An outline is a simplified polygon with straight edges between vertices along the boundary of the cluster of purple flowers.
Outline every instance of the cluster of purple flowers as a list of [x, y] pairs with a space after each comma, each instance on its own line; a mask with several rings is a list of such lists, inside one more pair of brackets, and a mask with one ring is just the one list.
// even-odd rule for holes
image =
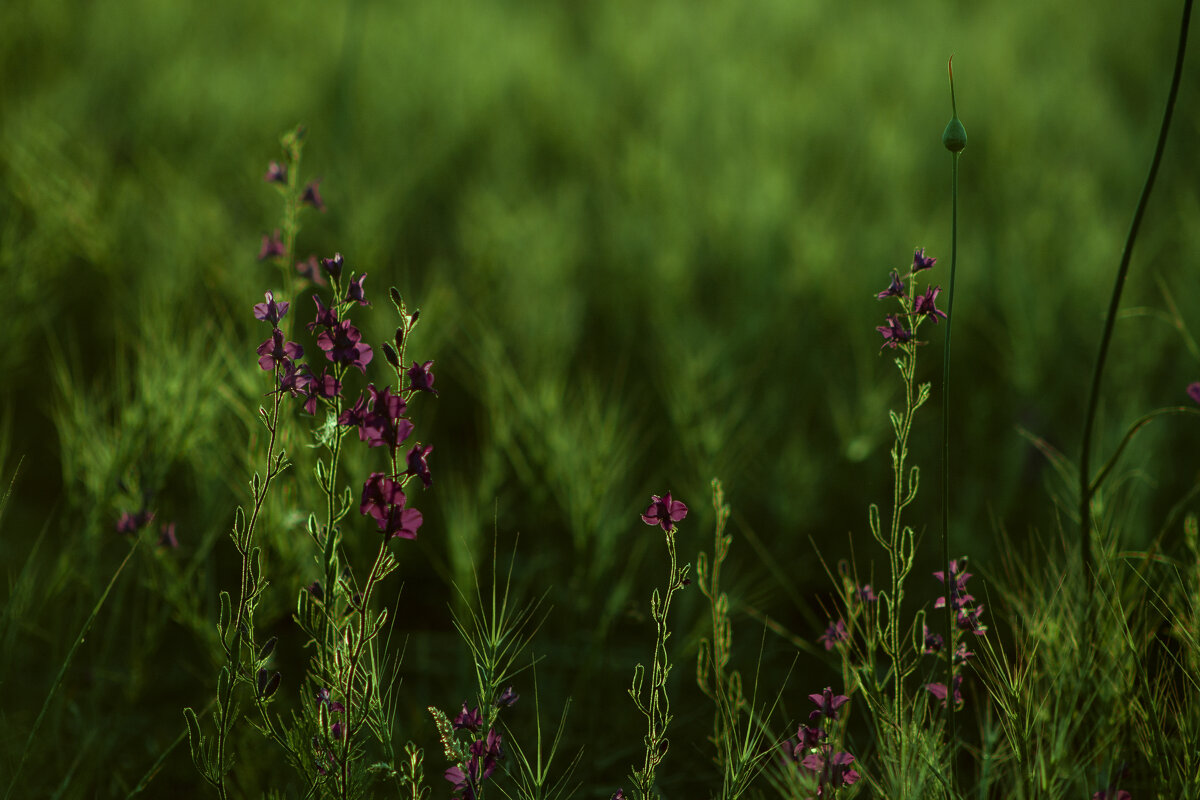
[[839, 720], [839, 710], [849, 699], [846, 695], [834, 694], [831, 687], [827, 687], [820, 693], [809, 694], [809, 698], [818, 707], [810, 713], [808, 723], [800, 726], [795, 740], [790, 740], [784, 744], [785, 763], [797, 764], [817, 781], [817, 797], [826, 796], [827, 792], [856, 783], [862, 775], [852, 767], [856, 758], [848, 752], [838, 751], [828, 740], [828, 732], [822, 726], [825, 720], [835, 721]]
[[[839, 568], [844, 580], [844, 598], [848, 607], [847, 611], [852, 623], [878, 599], [870, 584], [858, 584], [850, 574], [848, 563], [840, 562]], [[851, 637], [851, 629], [843, 618], [830, 620], [825, 631], [818, 639], [827, 651], [831, 651], [835, 648], [849, 641]]]
[[[345, 313], [355, 305], [368, 305], [363, 285], [366, 274], [349, 277], [342, 300], [327, 307], [318, 295], [312, 295], [317, 315], [307, 326], [332, 368], [326, 366], [318, 376], [308, 364], [298, 363], [305, 353], [302, 345], [287, 340], [278, 323], [288, 314], [289, 302], [276, 300], [271, 292], [266, 292], [266, 302], [254, 306], [254, 317], [272, 325], [272, 335], [258, 347], [260, 368], [276, 373], [279, 391], [301, 398], [304, 412], [315, 415], [319, 402], [332, 409], [344, 390], [342, 379], [350, 368], [358, 368], [364, 375], [375, 354]], [[433, 446], [419, 443], [411, 447], [402, 460], [406, 469], [388, 474], [373, 472], [362, 485], [359, 513], [371, 517], [387, 538], [414, 539], [424, 519], [420, 511], [409, 507], [403, 487], [408, 477], [417, 477], [427, 489], [433, 483], [428, 461]], [[399, 451], [415, 427], [407, 417], [407, 397], [369, 383], [367, 391], [337, 415], [339, 425], [356, 428], [360, 439], [370, 447], [388, 447], [393, 467], [400, 463]], [[408, 395], [422, 390], [436, 395], [431, 360], [405, 370], [409, 378]], [[341, 288], [345, 261], [340, 253], [320, 261], [321, 268], [337, 292]], [[402, 342], [408, 328], [397, 330], [397, 342]], [[394, 352], [385, 345], [385, 352], [393, 362]]]
[[335, 767], [338, 763], [333, 742], [340, 741], [346, 737], [346, 727], [340, 720], [328, 723], [332, 714], [345, 714], [345, 705], [333, 699], [329, 688], [321, 687], [315, 694], [319, 720], [327, 735], [324, 740], [319, 737], [314, 737], [311, 743], [316, 759], [316, 772], [323, 776], [328, 774], [331, 767]]
[[922, 294], [913, 294], [912, 281], [918, 272], [932, 268], [936, 261], [934, 257], [926, 257], [922, 248], [914, 252], [913, 262], [909, 273], [902, 278], [897, 271], [891, 271], [889, 286], [877, 295], [878, 300], [893, 297], [901, 301], [902, 313], [889, 315], [885, 319], [885, 325], [876, 327], [883, 337], [883, 347], [895, 348], [903, 344], [914, 341], [916, 328], [924, 318], [929, 318], [936, 324], [938, 318], [947, 319], [947, 314], [937, 308], [935, 302], [941, 288], [929, 285]]
[[[144, 509], [137, 512], [122, 511], [115, 526], [117, 532], [132, 535], [136, 535], [138, 531], [149, 526], [154, 519], [155, 512]], [[158, 546], [174, 549], [179, 547], [174, 521], [160, 526], [157, 542]]]
[[[965, 571], [965, 560], [954, 559], [949, 563], [949, 581], [950, 585], [949, 604], [956, 614], [957, 627], [961, 631], [983, 636], [987, 628], [981, 621], [984, 605], [973, 606], [975, 599], [967, 590], [966, 583], [972, 574]], [[924, 687], [945, 705], [952, 691], [955, 707], [963, 704], [961, 689], [962, 674], [954, 674], [950, 690], [945, 683], [929, 683]], [[938, 654], [945, 645], [943, 636], [932, 632], [926, 624], [923, 631], [926, 654]], [[975, 655], [964, 642], [958, 643], [954, 653], [954, 666], [955, 670]], [[932, 574], [943, 586], [947, 583], [947, 572], [940, 570]], [[946, 608], [947, 596], [940, 596], [935, 602], [935, 608]]]
[[[453, 730], [465, 730], [475, 738], [469, 746], [466, 760], [447, 769], [443, 775], [452, 785], [452, 800], [476, 800], [482, 782], [492, 775], [499, 761], [504, 757], [501, 734], [493, 728], [484, 735], [479, 735], [485, 719], [478, 707], [469, 710], [464, 701], [461, 712], [452, 720]], [[509, 687], [492, 702], [496, 708], [512, 706], [520, 697]]]

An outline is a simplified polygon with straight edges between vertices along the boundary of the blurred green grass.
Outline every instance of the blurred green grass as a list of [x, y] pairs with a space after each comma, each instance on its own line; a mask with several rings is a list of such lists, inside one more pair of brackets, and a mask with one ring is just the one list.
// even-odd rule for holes
[[[279, 133], [300, 121], [310, 128], [305, 171], [320, 178], [330, 213], [307, 217], [300, 254], [343, 252], [377, 302], [364, 324], [374, 341], [390, 333], [382, 289], [393, 283], [423, 312], [414, 357], [435, 358], [441, 399], [418, 406], [418, 436], [434, 444], [435, 490], [419, 499], [428, 521], [408, 560], [404, 597], [411, 629], [435, 631], [409, 649], [416, 715], [426, 701], [455, 706], [465, 677], [444, 606], [493, 536], [521, 532], [520, 581], [533, 594], [550, 585], [555, 607], [541, 647], [575, 664], [549, 691], [593, 697], [575, 708], [596, 769], [631, 737], [595, 712], [620, 699], [632, 659], [649, 657], [650, 632], [635, 617], [662, 566], [637, 517], [652, 493], [670, 489], [693, 507], [689, 533], [708, 543], [707, 481], [721, 476], [736, 514], [731, 593], [813, 639], [824, 625], [813, 594], [827, 589], [808, 537], [835, 560], [853, 533], [861, 569], [873, 556], [864, 507], [889, 491], [887, 409], [898, 401], [889, 358], [877, 356], [880, 307], [872, 297], [918, 245], [940, 258], [935, 280], [948, 281], [949, 159], [938, 139], [949, 113], [944, 59], [955, 52], [961, 114], [971, 139], [963, 159], [954, 381], [954, 547], [987, 565], [997, 520], [1018, 536], [1055, 527], [1040, 459], [1013, 428], [1021, 423], [1074, 458], [1087, 383], [1116, 262], [1157, 129], [1177, 21], [1176, 4], [840, 3], [297, 2], [278, 9], [136, 1], [86, 7], [52, 0], [0, 8], [0, 281], [8, 301], [8, 346], [0, 349], [6, 474], [26, 458], [0, 545], [5, 563], [21, 563], [47, 518], [60, 542], [43, 606], [22, 629], [32, 648], [8, 681], [56, 659], [124, 552], [113, 526], [125, 483], [153, 493], [162, 517], [179, 521], [181, 564], [150, 560], [114, 603], [139, 614], [114, 618], [75, 712], [86, 726], [114, 715], [137, 745], [115, 759], [109, 742], [92, 740], [77, 781], [94, 781], [108, 758], [110, 789], [135, 781], [180, 728], [174, 712], [150, 721], [141, 707], [155, 690], [179, 706], [207, 696], [211, 675], [169, 648], [203, 654], [216, 591], [231, 565], [224, 532], [262, 445], [250, 414], [265, 387], [252, 353], [261, 336], [248, 311], [276, 277], [253, 260], [260, 235], [276, 226], [275, 196], [259, 181]], [[1188, 68], [1165, 164], [1136, 251], [1125, 307], [1164, 308], [1158, 281], [1170, 289], [1185, 322], [1200, 318], [1195, 268], [1197, 75]], [[1169, 327], [1143, 315], [1120, 323], [1105, 386], [1098, 451], [1107, 452], [1141, 411], [1180, 402], [1200, 366]], [[1195, 433], [1176, 421], [1150, 428], [1130, 454], [1126, 542], [1145, 545], [1195, 478]], [[309, 487], [280, 499], [271, 540], [281, 631], [309, 554], [289, 509], [302, 508]], [[919, 422], [916, 458], [927, 470], [918, 516], [934, 520], [937, 416], [932, 407]], [[680, 626], [700, 619], [697, 597], [679, 607]], [[155, 657], [187, 669], [153, 681]], [[814, 663], [799, 692], [833, 678]], [[927, 379], [937, 376], [938, 347], [927, 348]], [[615, 756], [605, 779], [619, 782], [626, 759]], [[181, 750], [168, 769], [183, 777], [191, 767]], [[26, 705], [8, 698], [12, 718], [24, 719]]]

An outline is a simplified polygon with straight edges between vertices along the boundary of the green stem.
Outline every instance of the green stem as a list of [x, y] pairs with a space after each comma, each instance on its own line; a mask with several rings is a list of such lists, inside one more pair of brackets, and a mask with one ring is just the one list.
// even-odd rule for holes
[[947, 300], [947, 313], [943, 363], [942, 398], [942, 445], [942, 564], [946, 605], [944, 642], [946, 653], [945, 685], [947, 690], [946, 709], [947, 739], [947, 755], [949, 763], [949, 793], [955, 784], [955, 759], [954, 755], [955, 729], [953, 686], [953, 657], [954, 608], [952, 590], [954, 579], [951, 573], [949, 504], [950, 492], [950, 394], [951, 334], [954, 317], [954, 299], [956, 276], [957, 246], [957, 206], [959, 153], [955, 151], [952, 155], [952, 224], [950, 278]]
[[1192, 0], [1185, 0], [1182, 16], [1175, 66], [1154, 155], [1128, 232], [1116, 278], [1094, 369], [1085, 417], [1081, 451], [1079, 477], [1079, 501], [1081, 560], [1089, 599], [1092, 595], [1093, 575], [1093, 559], [1091, 547], [1091, 501], [1094, 491], [1090, 476], [1090, 461], [1092, 438], [1102, 376], [1134, 244], [1157, 174], [1163, 154], [1181, 77], [1186, 48]]

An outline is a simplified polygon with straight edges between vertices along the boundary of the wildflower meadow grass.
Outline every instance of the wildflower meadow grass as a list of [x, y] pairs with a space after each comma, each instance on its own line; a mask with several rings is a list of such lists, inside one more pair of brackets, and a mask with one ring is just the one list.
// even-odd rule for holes
[[[980, 76], [1050, 56], [1013, 54], [1013, 30], [1056, 22], [1029, 4], [982, 4], [978, 19], [938, 28], [939, 2], [862, 18], [783, 1], [743, 10], [683, 3], [539, 9], [523, 2], [383, 8], [352, 0], [339, 12], [305, 3], [278, 20], [223, 3], [214, 19], [131, 1], [136, 21], [74, 17], [65, 3], [0, 13], [30, 38], [10, 39], [10, 61], [29, 65], [0, 124], [0, 280], [10, 298], [10, 347], [0, 350], [0, 558], [7, 568], [0, 622], [0, 797], [433, 798], [476, 799], [856, 798], [1200, 798], [1200, 372], [1196, 165], [1197, 75], [1186, 59], [1192, 0], [1100, 14], [1064, 35], [1111, 71], [1066, 70], [1010, 99]], [[798, 39], [811, 67], [857, 74], [822, 90], [795, 70]], [[241, 50], [213, 56], [226, 35], [211, 19], [236, 20]], [[77, 54], [91, 74], [68, 70], [48, 41]], [[338, 41], [323, 53], [314, 30]]]

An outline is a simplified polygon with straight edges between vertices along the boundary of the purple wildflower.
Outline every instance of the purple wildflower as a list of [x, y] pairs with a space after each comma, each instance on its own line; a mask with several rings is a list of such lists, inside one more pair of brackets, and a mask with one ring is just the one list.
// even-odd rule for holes
[[161, 527], [158, 543], [159, 546], [177, 549], [179, 546], [175, 531], [175, 523], [172, 522]]
[[352, 279], [349, 283], [347, 290], [346, 301], [353, 301], [365, 306], [370, 304], [365, 299], [364, 289], [362, 284], [368, 274], [364, 273]]
[[324, 258], [320, 260], [321, 265], [329, 275], [334, 282], [339, 281], [342, 273], [344, 262], [341, 252], [335, 254], [332, 258]]
[[656, 495], [652, 496], [652, 500], [646, 511], [641, 517], [644, 523], [651, 526], [660, 525], [664, 531], [669, 532], [675, 528], [674, 523], [681, 521], [685, 518], [688, 512], [688, 508], [683, 502], [673, 500], [670, 491], [661, 497]]
[[337, 713], [344, 713], [345, 707], [338, 701], [331, 699], [331, 694], [328, 688], [322, 687], [317, 691], [315, 695], [319, 705], [325, 706], [330, 712]]
[[319, 180], [315, 180], [309, 182], [304, 189], [301, 198], [301, 203], [310, 205], [315, 208], [320, 212], [324, 213], [326, 209], [318, 190]]
[[399, 505], [394, 505], [389, 508], [386, 520], [377, 520], [380, 528], [385, 534], [386, 538], [402, 538], [412, 540], [417, 538], [417, 532], [423, 523], [423, 515], [418, 509], [406, 508]]
[[933, 267], [937, 259], [933, 257], [925, 257], [923, 248], [914, 251], [912, 271], [914, 273]]
[[1192, 400], [1198, 404], [1200, 404], [1200, 382], [1195, 382], [1188, 385], [1186, 392]]
[[981, 605], [972, 609], [959, 610], [957, 613], [957, 625], [960, 630], [973, 633], [976, 635], [984, 635], [989, 628], [981, 623], [980, 618], [985, 606]]
[[885, 347], [895, 348], [900, 344], [913, 340], [913, 333], [909, 330], [903, 327], [895, 315], [889, 315], [886, 319], [887, 325], [875, 327], [882, 335], [884, 340], [881, 350]]
[[264, 261], [269, 258], [278, 257], [282, 257], [286, 252], [284, 244], [281, 239], [279, 229], [275, 229], [271, 235], [264, 235], [258, 256], [258, 261]]
[[263, 370], [270, 371], [278, 364], [286, 367], [288, 363], [293, 362], [303, 356], [303, 348], [295, 342], [285, 342], [281, 329], [274, 328], [271, 337], [259, 346], [256, 351], [260, 356], [258, 363]]
[[317, 309], [317, 315], [313, 322], [308, 323], [307, 326], [310, 332], [314, 330], [318, 325], [331, 329], [339, 324], [335, 308], [331, 307], [328, 308], [323, 305], [318, 295], [313, 295], [313, 299]]
[[947, 318], [946, 313], [936, 308], [935, 303], [936, 296], [940, 293], [940, 287], [929, 286], [923, 295], [920, 295], [915, 298], [913, 309], [913, 314], [923, 315], [929, 317], [936, 324], [938, 317]]
[[434, 378], [431, 368], [433, 361], [429, 360], [420, 365], [414, 360], [413, 366], [406, 371], [410, 381], [410, 389], [421, 391], [427, 391], [437, 396], [438, 392], [433, 388]]
[[838, 717], [838, 709], [849, 700], [848, 696], [833, 694], [831, 687], [827, 687], [820, 693], [809, 694], [809, 698], [818, 706], [817, 710], [810, 712], [809, 722], [817, 721], [823, 716], [836, 721]]
[[944, 644], [944, 640], [942, 636], [930, 630], [927, 624], [923, 624], [923, 634], [925, 646], [923, 654], [933, 654], [939, 652], [942, 648]]
[[877, 299], [883, 299], [894, 296], [899, 297], [903, 297], [905, 293], [903, 284], [895, 270], [890, 273], [890, 283], [888, 288], [877, 294]]
[[286, 301], [276, 302], [272, 291], [266, 291], [265, 296], [266, 302], [257, 304], [253, 308], [255, 318], [261, 321], [270, 322], [273, 327], [278, 327], [278, 323], [286, 314], [290, 304]]
[[[943, 707], [946, 705], [947, 693], [946, 685], [940, 682], [927, 684], [923, 687], [940, 700]], [[963, 706], [963, 696], [961, 692], [962, 675], [955, 675], [953, 678], [954, 696], [955, 708]]]
[[520, 696], [514, 691], [511, 685], [498, 696], [494, 702], [495, 707], [510, 707], [518, 701]]
[[861, 587], [857, 587], [855, 591], [855, 597], [862, 602], [876, 602], [878, 599], [877, 595], [874, 593], [870, 584], [866, 584]]
[[405, 474], [417, 476], [427, 489], [432, 485], [432, 479], [427, 461], [428, 456], [433, 449], [432, 445], [422, 445], [418, 443], [407, 453], [407, 468]]
[[1104, 790], [1100, 790], [1093, 794], [1092, 800], [1132, 800], [1132, 795], [1126, 790], [1113, 790], [1111, 788]]
[[287, 181], [287, 167], [275, 161], [270, 161], [267, 172], [262, 179], [266, 182], [286, 185]]
[[386, 522], [389, 507], [397, 505], [402, 506], [406, 503], [406, 497], [399, 483], [381, 473], [376, 472], [371, 474], [364, 484], [361, 496], [360, 513], [364, 515], [370, 515], [379, 523]]
[[327, 282], [320, 273], [318, 264], [318, 260], [315, 254], [311, 254], [306, 260], [296, 263], [296, 269], [298, 274], [319, 286], [326, 286]]
[[831, 620], [825, 632], [817, 641], [824, 641], [824, 646], [827, 651], [831, 650], [837, 645], [848, 639], [848, 631], [845, 623], [841, 618], [835, 622]]
[[400, 396], [391, 394], [389, 386], [380, 392], [372, 384], [367, 388], [371, 396], [370, 409], [362, 415], [359, 424], [359, 437], [371, 447], [388, 446], [395, 449], [410, 435], [414, 427], [412, 422], [401, 417], [406, 409], [406, 403]]
[[819, 746], [824, 739], [828, 736], [824, 729], [811, 727], [806, 725], [801, 725], [798, 729], [797, 737], [798, 743], [794, 746], [792, 755], [794, 759], [799, 759], [802, 753], [806, 753]]
[[611, 796], [610, 800], [626, 800], [623, 791], [623, 787]]
[[370, 346], [362, 342], [361, 333], [348, 320], [344, 320], [318, 336], [318, 346], [325, 352], [328, 359], [339, 364], [358, 367], [364, 375], [366, 366], [372, 360], [373, 354]]
[[133, 534], [142, 528], [147, 526], [154, 518], [154, 512], [143, 509], [135, 513], [125, 511], [122, 512], [116, 524], [116, 531], [122, 533]]
[[804, 758], [801, 765], [818, 776], [818, 797], [824, 797], [826, 788], [835, 789], [854, 784], [861, 778], [860, 774], [849, 766], [855, 762], [855, 757], [847, 752], [833, 752], [832, 746], [823, 745], [819, 752], [813, 753]]
[[478, 707], [468, 711], [467, 705], [464, 701], [461, 713], [456, 716], [452, 722], [454, 730], [466, 730], [476, 734], [483, 723], [483, 717]]

